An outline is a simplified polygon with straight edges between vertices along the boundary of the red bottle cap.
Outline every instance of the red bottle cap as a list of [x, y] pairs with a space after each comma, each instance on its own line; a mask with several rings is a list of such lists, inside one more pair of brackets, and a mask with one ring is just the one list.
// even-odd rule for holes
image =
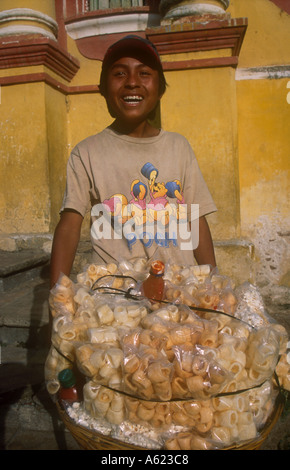
[[163, 262], [159, 260], [156, 261], [155, 261], [151, 264], [151, 268], [150, 272], [155, 275], [160, 275], [164, 274], [165, 268], [165, 266]]

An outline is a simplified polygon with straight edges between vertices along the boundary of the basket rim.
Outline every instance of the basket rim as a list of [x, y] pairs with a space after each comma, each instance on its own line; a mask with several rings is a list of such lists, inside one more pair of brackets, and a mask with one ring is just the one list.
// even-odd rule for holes
[[[108, 440], [112, 444], [116, 444], [117, 448], [123, 445], [126, 449], [137, 450], [149, 450], [145, 447], [139, 446], [122, 441], [113, 437], [104, 435], [100, 432], [77, 423], [70, 417], [66, 411], [64, 406], [58, 401], [56, 403], [57, 409], [62, 420], [68, 429], [76, 439], [75, 435], [78, 431], [78, 429], [82, 431], [87, 434], [90, 434], [95, 437], [99, 440]], [[74, 432], [72, 432], [72, 427], [73, 429]]]
[[[221, 450], [246, 450], [250, 448], [255, 449], [260, 447], [267, 437], [279, 419], [284, 409], [284, 400], [280, 393], [279, 393], [275, 400], [272, 412], [268, 418], [263, 428], [254, 439], [250, 439], [236, 444], [234, 443], [229, 446], [221, 448]], [[105, 436], [100, 432], [77, 423], [69, 416], [65, 408], [61, 402], [57, 399], [56, 406], [60, 417], [74, 438], [79, 429], [86, 433], [88, 433], [95, 437], [100, 441], [105, 440], [117, 446], [124, 446], [124, 448], [134, 450], [149, 450], [148, 448], [132, 444], [109, 436]], [[157, 450], [165, 450], [163, 447]]]

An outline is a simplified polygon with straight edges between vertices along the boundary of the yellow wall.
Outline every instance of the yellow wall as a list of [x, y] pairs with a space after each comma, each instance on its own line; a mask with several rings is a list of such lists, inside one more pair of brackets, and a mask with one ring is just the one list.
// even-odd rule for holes
[[67, 129], [68, 125], [67, 121], [68, 111], [68, 101], [67, 97], [46, 84], [45, 89], [45, 108], [46, 130], [46, 137], [48, 145], [48, 170], [50, 201], [50, 222], [47, 230], [53, 230], [59, 218], [58, 214], [65, 187], [65, 174], [64, 170], [67, 161], [68, 147], [68, 133]]
[[260, 283], [266, 283], [269, 279], [274, 282], [283, 283], [287, 282], [289, 266], [289, 231], [290, 227], [289, 208], [289, 192], [290, 188], [289, 171], [290, 145], [289, 133], [290, 115], [290, 105], [286, 102], [287, 84], [289, 79], [282, 78], [278, 80], [259, 80], [239, 81], [237, 89], [239, 106], [238, 111], [239, 130], [238, 135], [239, 150], [241, 221], [242, 236], [249, 238], [255, 244], [257, 259], [257, 277]]
[[[271, 282], [290, 286], [289, 257], [289, 233], [290, 229], [289, 204], [290, 181], [289, 177], [290, 161], [290, 140], [289, 136], [290, 120], [290, 105], [287, 101], [287, 85], [290, 81], [290, 67], [288, 67], [288, 77], [283, 75], [283, 65], [290, 65], [290, 16], [268, 0], [232, 0], [229, 9], [233, 17], [246, 16], [249, 24], [239, 59], [239, 69], [244, 69], [244, 78], [236, 81], [237, 93], [239, 172], [241, 223], [241, 236], [254, 242], [256, 258], [256, 279], [262, 286]], [[278, 66], [270, 76], [265, 75], [268, 66]]]
[[248, 17], [248, 26], [247, 31], [239, 58], [239, 67], [255, 67], [265, 65], [289, 64], [290, 60], [290, 41], [289, 14], [277, 7], [274, 3], [269, 0], [230, 0], [230, 5], [227, 11], [234, 17]]
[[[239, 110], [238, 112], [239, 129], [240, 179], [240, 185], [242, 190], [243, 224], [243, 231], [248, 223], [254, 223], [262, 212], [279, 211], [283, 219], [289, 215], [289, 195], [286, 184], [289, 176], [289, 152], [290, 148], [289, 137], [290, 109], [289, 105], [286, 101], [286, 86], [288, 79], [264, 80], [240, 81], [238, 88]], [[247, 211], [247, 207], [252, 209]]]
[[[169, 72], [165, 75], [169, 86], [162, 100], [162, 125], [167, 130], [179, 132], [186, 136], [191, 144], [196, 154], [203, 174], [218, 208], [218, 212], [208, 218], [215, 239], [235, 238], [239, 236], [239, 198], [238, 175], [238, 164], [236, 142], [236, 103], [234, 77], [234, 70], [227, 67], [214, 70], [210, 69]], [[186, 91], [181, 93], [180, 90]]]
[[48, 174], [48, 145], [46, 137], [46, 129], [44, 83], [1, 87], [1, 124], [0, 169], [1, 201], [0, 206], [1, 231], [7, 233], [48, 231], [50, 218], [50, 196]]
[[17, 8], [27, 8], [41, 12], [51, 17], [51, 18], [55, 19], [55, 4], [53, 0], [1, 0], [0, 11], [10, 10]]

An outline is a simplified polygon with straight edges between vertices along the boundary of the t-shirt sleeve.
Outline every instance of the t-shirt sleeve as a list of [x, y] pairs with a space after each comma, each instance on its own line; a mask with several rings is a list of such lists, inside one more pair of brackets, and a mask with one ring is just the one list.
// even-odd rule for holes
[[86, 213], [90, 210], [90, 186], [91, 188], [90, 180], [78, 149], [76, 146], [72, 151], [67, 164], [66, 186], [60, 213], [67, 209], [72, 209], [80, 213], [84, 217]]
[[188, 216], [194, 217], [195, 211], [191, 209], [191, 204], [198, 204], [199, 208], [199, 217], [207, 215], [218, 210], [214, 202], [199, 166], [198, 162], [194, 153], [189, 143], [187, 141], [186, 155], [187, 153], [187, 169], [185, 174], [184, 187], [184, 197], [187, 204], [187, 208]]

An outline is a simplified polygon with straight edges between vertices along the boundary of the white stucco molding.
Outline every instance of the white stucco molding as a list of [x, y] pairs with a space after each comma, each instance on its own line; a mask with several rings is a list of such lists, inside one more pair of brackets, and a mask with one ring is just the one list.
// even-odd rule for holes
[[161, 0], [160, 5], [160, 10], [163, 15], [165, 20], [168, 18], [172, 18], [172, 19], [189, 16], [205, 16], [209, 15], [214, 16], [220, 16], [225, 14], [225, 10], [229, 7], [229, 0], [214, 0], [211, 2], [200, 0]]
[[[12, 35], [17, 34], [40, 34], [51, 39], [56, 40], [58, 32], [58, 24], [54, 19], [47, 15], [41, 12], [32, 9], [26, 8], [14, 8], [16, 9], [5, 10], [0, 13], [0, 36]], [[16, 21], [21, 23], [21, 21], [29, 21], [33, 22], [37, 24], [37, 26], [31, 25], [19, 24], [7, 25], [7, 23]], [[45, 25], [48, 29], [41, 27], [41, 25]]]
[[66, 25], [66, 29], [69, 36], [75, 40], [93, 36], [118, 33], [129, 32], [143, 31], [148, 28], [160, 25], [160, 16], [158, 13], [138, 12], [134, 12], [130, 13], [125, 13], [99, 17], [89, 18], [75, 21]]
[[190, 5], [179, 5], [181, 6], [176, 6], [176, 8], [172, 8], [164, 17], [165, 19], [168, 18], [191, 16], [195, 15], [199, 16], [210, 15], [224, 15], [224, 10], [220, 7], [213, 5], [192, 6]]
[[271, 79], [275, 79], [286, 78], [290, 77], [290, 65], [274, 65], [272, 66], [265, 66], [246, 68], [238, 68], [236, 71], [235, 78], [237, 81], [248, 80]]

